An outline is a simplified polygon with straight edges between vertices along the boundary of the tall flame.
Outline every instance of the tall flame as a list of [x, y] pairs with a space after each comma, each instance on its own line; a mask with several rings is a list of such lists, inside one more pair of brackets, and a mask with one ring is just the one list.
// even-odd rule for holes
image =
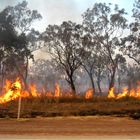
[[93, 97], [93, 89], [89, 89], [86, 91], [85, 98], [86, 99], [92, 99]]
[[32, 95], [33, 97], [37, 97], [39, 94], [37, 91], [36, 85], [35, 84], [31, 84], [33, 85], [29, 85], [31, 86], [29, 87]]
[[114, 87], [110, 89], [108, 96], [108, 98], [115, 98], [114, 89]]
[[59, 98], [61, 96], [60, 87], [58, 83], [56, 83], [55, 88], [55, 92], [54, 96], [55, 98]]

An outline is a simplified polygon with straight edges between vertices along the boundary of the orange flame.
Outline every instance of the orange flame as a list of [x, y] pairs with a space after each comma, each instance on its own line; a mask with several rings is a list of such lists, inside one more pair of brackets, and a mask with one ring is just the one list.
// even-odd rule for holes
[[58, 83], [56, 83], [55, 88], [55, 92], [54, 96], [55, 98], [59, 98], [61, 96], [60, 87]]
[[33, 85], [29, 85], [31, 86], [29, 87], [32, 95], [33, 97], [37, 97], [39, 94], [37, 91], [36, 85], [35, 84], [31, 84]]
[[[20, 79], [18, 77], [12, 85], [12, 82], [8, 80], [5, 81], [4, 89], [3, 87], [3, 93], [5, 93], [1, 96], [0, 97], [0, 103], [4, 103], [8, 102], [12, 100], [14, 100], [20, 97], [24, 98], [32, 96], [34, 97], [38, 97], [42, 95], [38, 92], [36, 85], [34, 84], [29, 85], [29, 91], [23, 90], [22, 83]], [[106, 97], [116, 99], [120, 99], [124, 97], [132, 97], [140, 99], [140, 85], [137, 85], [139, 86], [135, 89], [128, 90], [128, 88], [123, 88], [122, 92], [117, 94], [114, 93], [114, 87], [110, 89], [108, 96]], [[60, 88], [59, 84], [57, 83], [56, 83], [55, 87], [54, 96], [51, 91], [46, 92], [45, 89], [41, 91], [43, 91], [44, 95], [50, 98], [60, 98], [62, 96], [68, 98], [73, 97], [71, 93], [69, 92], [65, 93], [67, 94], [62, 94]], [[92, 99], [94, 94], [92, 89], [88, 89], [85, 94], [85, 99]]]
[[126, 97], [130, 97], [139, 98], [140, 100], [140, 86], [138, 86], [135, 91], [135, 89], [131, 89], [129, 92], [128, 88], [124, 87], [126, 88], [123, 88], [122, 92], [118, 94], [115, 96], [114, 91], [114, 87], [109, 91], [108, 98], [120, 99], [121, 98]]
[[3, 103], [8, 102], [17, 98], [20, 96], [21, 96], [21, 84], [19, 78], [17, 78], [15, 82], [14, 82], [11, 86], [10, 88], [10, 83], [11, 82], [7, 81], [6, 82], [5, 90], [7, 90], [6, 93], [7, 94], [5, 94], [1, 97], [0, 98], [0, 103]]
[[114, 89], [114, 87], [110, 89], [108, 96], [108, 98], [115, 98]]
[[24, 97], [29, 97], [30, 95], [34, 97], [40, 96], [39, 95], [39, 93], [38, 93], [35, 85], [31, 85], [29, 86], [30, 92], [26, 91], [27, 90], [23, 91], [22, 90], [22, 86], [21, 82], [19, 78], [17, 78], [15, 82], [12, 84], [11, 83], [9, 80], [6, 80], [6, 83], [4, 87], [4, 93], [0, 98], [0, 103], [4, 103], [8, 102], [12, 100], [14, 100], [21, 96], [21, 97], [26, 98]]
[[129, 88], [123, 88], [123, 92], [118, 94], [116, 98], [118, 99], [128, 96], [128, 92], [129, 94], [128, 89]]
[[85, 98], [86, 99], [92, 99], [93, 97], [93, 89], [89, 89], [86, 91]]

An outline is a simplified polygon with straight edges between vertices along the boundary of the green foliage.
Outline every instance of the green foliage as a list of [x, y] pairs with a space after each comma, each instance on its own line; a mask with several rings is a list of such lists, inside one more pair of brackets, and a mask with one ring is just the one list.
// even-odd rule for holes
[[35, 10], [31, 10], [27, 7], [28, 3], [25, 1], [14, 6], [10, 6], [6, 7], [3, 11], [0, 12], [0, 56], [1, 60], [0, 58], [1, 67], [4, 68], [0, 70], [3, 72], [0, 72], [1, 73], [3, 77], [8, 76], [9, 77], [8, 73], [15, 76], [18, 75], [22, 77], [23, 79], [24, 75], [27, 77], [28, 61], [28, 59], [33, 59], [33, 55], [31, 54], [31, 50], [34, 51], [31, 48], [34, 39], [34, 45], [36, 40], [37, 42], [37, 36], [39, 33], [33, 29], [31, 31], [31, 26], [34, 21], [41, 18], [41, 15]]

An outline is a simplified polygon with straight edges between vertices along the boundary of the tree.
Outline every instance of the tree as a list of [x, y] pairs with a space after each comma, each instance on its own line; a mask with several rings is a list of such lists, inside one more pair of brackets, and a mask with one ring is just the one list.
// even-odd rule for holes
[[[24, 82], [26, 89], [27, 87], [27, 81], [28, 71], [29, 59], [33, 59], [33, 55], [31, 54], [33, 50], [32, 51], [34, 44], [35, 46], [35, 41], [37, 41], [37, 35], [39, 38], [39, 32], [38, 32], [33, 29], [31, 29], [32, 27], [32, 23], [36, 20], [41, 19], [41, 15], [35, 10], [30, 10], [27, 5], [29, 4], [25, 1], [22, 2], [13, 7], [11, 6], [9, 6], [3, 10], [7, 12], [5, 12], [5, 17], [7, 17], [11, 18], [11, 25], [12, 25], [14, 29], [13, 29], [16, 33], [16, 37], [18, 38], [14, 41], [13, 39], [12, 41], [9, 45], [8, 47], [13, 49], [8, 52], [9, 59], [6, 59], [10, 62], [11, 62], [11, 67], [13, 64], [17, 71], [19, 76], [21, 77]], [[7, 39], [7, 38], [8, 37], [4, 38]], [[9, 61], [10, 59], [11, 61]]]
[[31, 79], [39, 85], [41, 85], [39, 84], [43, 85], [44, 89], [46, 90], [54, 88], [54, 86], [58, 81], [60, 78], [62, 74], [61, 75], [60, 71], [56, 70], [57, 68], [57, 67], [53, 61], [52, 60], [38, 59], [35, 61], [34, 62], [30, 70], [30, 74], [32, 78], [29, 79]]
[[134, 5], [135, 7], [133, 9], [133, 15], [132, 17], [134, 18], [134, 22], [130, 23], [129, 28], [129, 35], [126, 36], [121, 39], [121, 41], [120, 45], [122, 46], [121, 49], [125, 55], [126, 55], [133, 60], [139, 65], [140, 65], [140, 54], [139, 56], [140, 52], [140, 1], [138, 0], [136, 2], [135, 0], [135, 5]]
[[139, 80], [140, 80], [140, 67], [138, 65], [134, 64], [133, 65], [131, 64], [132, 65], [128, 64], [127, 67], [126, 71], [126, 75], [125, 80], [124, 80], [126, 84], [128, 87], [128, 89], [129, 91], [134, 88], [135, 89], [137, 85]]
[[82, 40], [83, 48], [85, 52], [84, 55], [81, 56], [82, 65], [87, 73], [91, 81], [92, 89], [94, 93], [96, 92], [95, 83], [95, 77], [96, 79], [97, 84], [98, 88], [98, 89], [101, 95], [102, 92], [100, 84], [101, 84], [101, 77], [102, 79], [105, 63], [105, 58], [103, 54], [102, 55], [100, 50], [101, 48], [100, 44], [98, 44], [94, 38], [93, 38], [87, 33], [83, 38]]
[[82, 55], [83, 52], [81, 48], [82, 48], [80, 41], [80, 32], [82, 32], [80, 26], [75, 23], [69, 21], [67, 22], [63, 22], [60, 26], [56, 25], [49, 25], [45, 32], [42, 34], [45, 44], [46, 47], [47, 45], [47, 50], [50, 54], [52, 58], [56, 63], [59, 67], [61, 69], [66, 73], [66, 80], [70, 86], [73, 94], [75, 95], [76, 94], [75, 81], [75, 71], [81, 66], [81, 62], [79, 60], [79, 55]]
[[[121, 63], [119, 63], [117, 69], [117, 77], [116, 81], [117, 79], [118, 89], [117, 87], [118, 91], [116, 92], [120, 93], [121, 86], [123, 81], [126, 76], [127, 70], [127, 63], [125, 62]], [[125, 61], [125, 60], [124, 59], [124, 61]]]
[[1, 87], [2, 89], [4, 80], [7, 70], [7, 65], [8, 67], [9, 63], [10, 62], [6, 63], [8, 57], [9, 57], [8, 55], [9, 53], [12, 49], [13, 48], [8, 46], [12, 46], [17, 39], [17, 34], [14, 28], [14, 24], [13, 26], [12, 21], [13, 18], [9, 15], [8, 16], [8, 12], [7, 9], [5, 9], [1, 12], [0, 13], [0, 68], [1, 82], [2, 86]]
[[119, 52], [117, 54], [116, 47], [118, 46], [118, 42], [120, 38], [123, 34], [123, 30], [127, 27], [126, 21], [127, 22], [126, 18], [125, 17], [126, 13], [124, 9], [119, 9], [118, 5], [115, 5], [114, 9], [113, 9], [111, 4], [100, 3], [96, 3], [93, 7], [92, 9], [88, 9], [83, 15], [83, 25], [85, 28], [86, 32], [88, 32], [95, 40], [96, 38], [96, 42], [102, 46], [101, 53], [102, 54], [103, 54], [107, 57], [110, 64], [106, 67], [109, 67], [110, 71], [110, 78], [109, 91], [113, 86], [114, 88], [114, 83], [115, 75], [118, 63], [120, 59], [118, 56]]

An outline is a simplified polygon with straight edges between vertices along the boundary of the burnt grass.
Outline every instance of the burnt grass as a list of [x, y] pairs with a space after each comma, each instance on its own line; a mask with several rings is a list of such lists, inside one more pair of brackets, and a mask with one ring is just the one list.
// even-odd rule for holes
[[[50, 98], [42, 96], [42, 97], [35, 98], [31, 97], [30, 98], [22, 99], [21, 110], [21, 117], [24, 118], [34, 118], [39, 116], [42, 117], [46, 117], [67, 116], [84, 116], [105, 115], [112, 115], [120, 117], [128, 116], [134, 119], [140, 119], [140, 99], [133, 98], [127, 97], [117, 100], [113, 99], [108, 99], [105, 97], [94, 97], [93, 99], [87, 100], [83, 98], [85, 97], [64, 98], [64, 97], [58, 99], [56, 98]], [[16, 118], [17, 116], [18, 100], [15, 100], [4, 104], [0, 104], [0, 118]]]

